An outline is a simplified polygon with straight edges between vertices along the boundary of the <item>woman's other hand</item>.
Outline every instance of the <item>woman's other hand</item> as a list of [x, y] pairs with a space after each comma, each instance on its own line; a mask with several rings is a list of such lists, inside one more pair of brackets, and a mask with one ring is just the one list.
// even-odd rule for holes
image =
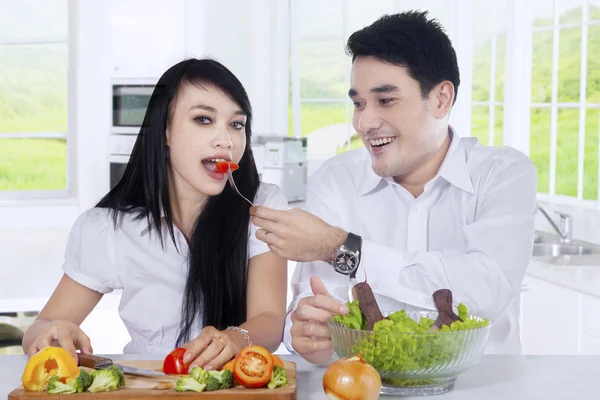
[[72, 322], [59, 320], [49, 321], [38, 320], [34, 323], [45, 325], [39, 328], [35, 341], [31, 344], [27, 350], [28, 357], [31, 357], [45, 347], [57, 345], [63, 348], [70, 353], [73, 358], [78, 362], [77, 351], [78, 350], [85, 354], [92, 354], [93, 352], [89, 337], [81, 330], [79, 326]]
[[242, 347], [232, 339], [228, 332], [217, 330], [215, 327], [209, 326], [204, 328], [198, 337], [182, 346], [187, 350], [184, 356], [184, 364], [189, 365], [189, 370], [197, 365], [206, 370], [217, 370], [239, 353]]

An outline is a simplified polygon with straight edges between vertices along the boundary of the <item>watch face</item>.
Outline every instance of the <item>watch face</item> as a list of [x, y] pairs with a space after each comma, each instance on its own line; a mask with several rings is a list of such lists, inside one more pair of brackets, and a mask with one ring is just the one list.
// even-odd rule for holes
[[349, 274], [356, 269], [357, 265], [357, 259], [354, 255], [347, 253], [342, 253], [337, 256], [335, 260], [335, 268], [337, 272], [344, 274]]

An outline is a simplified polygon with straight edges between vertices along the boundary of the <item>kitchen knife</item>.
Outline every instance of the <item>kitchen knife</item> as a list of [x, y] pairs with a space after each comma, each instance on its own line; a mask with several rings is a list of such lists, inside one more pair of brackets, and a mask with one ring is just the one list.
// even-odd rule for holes
[[102, 369], [107, 368], [113, 365], [122, 370], [125, 374], [143, 376], [166, 376], [166, 374], [162, 372], [153, 370], [137, 368], [121, 365], [115, 363], [109, 358], [86, 354], [81, 354], [81, 352], [78, 356], [79, 362], [79, 366], [87, 367], [94, 369]]

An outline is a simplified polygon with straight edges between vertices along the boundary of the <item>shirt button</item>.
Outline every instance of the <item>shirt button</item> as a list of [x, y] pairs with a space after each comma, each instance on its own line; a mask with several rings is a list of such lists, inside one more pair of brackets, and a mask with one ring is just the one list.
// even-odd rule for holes
[[416, 212], [418, 212], [420, 209], [419, 205], [415, 205], [414, 207], [413, 205], [413, 210]]

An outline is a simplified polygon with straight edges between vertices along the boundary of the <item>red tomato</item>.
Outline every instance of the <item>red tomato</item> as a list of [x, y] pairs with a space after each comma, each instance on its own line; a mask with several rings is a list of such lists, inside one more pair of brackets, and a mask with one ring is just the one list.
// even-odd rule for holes
[[246, 347], [239, 353], [234, 362], [233, 371], [235, 379], [243, 386], [247, 388], [259, 388], [265, 386], [270, 380], [274, 366], [274, 362], [272, 354], [266, 348], [256, 345]]
[[239, 167], [236, 163], [230, 162], [217, 162], [216, 165], [216, 171], [223, 174], [227, 173], [227, 172], [230, 167], [232, 172], [238, 169], [239, 169]]
[[177, 348], [170, 352], [166, 357], [163, 363], [163, 372], [167, 374], [179, 375], [183, 375], [188, 374], [188, 365], [184, 364], [183, 359], [186, 349], [184, 348]]

